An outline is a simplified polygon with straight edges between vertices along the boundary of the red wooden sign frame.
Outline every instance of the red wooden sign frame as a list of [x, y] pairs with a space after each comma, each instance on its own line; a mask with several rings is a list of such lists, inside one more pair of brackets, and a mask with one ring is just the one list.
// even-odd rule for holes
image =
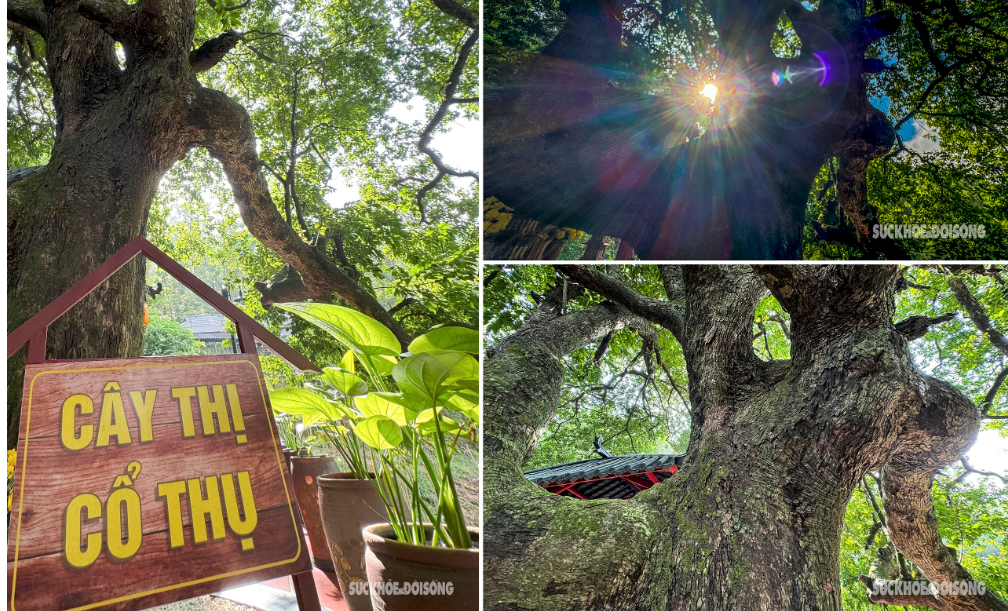
[[[320, 368], [291, 347], [143, 237], [139, 236], [117, 252], [56, 299], [7, 336], [9, 358], [28, 343], [27, 363], [32, 364], [46, 363], [45, 352], [48, 327], [137, 255], [144, 255], [235, 323], [241, 352], [250, 355], [257, 355], [256, 338], [296, 369], [321, 372]], [[291, 575], [299, 607], [303, 611], [322, 611], [311, 570]], [[293, 490], [289, 472], [285, 468], [288, 484]], [[300, 511], [295, 518], [300, 525]]]

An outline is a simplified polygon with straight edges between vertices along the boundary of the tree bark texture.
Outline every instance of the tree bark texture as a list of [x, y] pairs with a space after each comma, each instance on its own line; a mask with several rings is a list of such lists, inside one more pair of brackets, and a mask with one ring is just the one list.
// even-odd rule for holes
[[[489, 349], [484, 368], [484, 479], [485, 602], [487, 610], [624, 609], [706, 610], [751, 609], [840, 610], [841, 604], [838, 558], [844, 514], [856, 483], [867, 473], [881, 468], [890, 500], [885, 507], [896, 546], [933, 581], [970, 579], [941, 543], [929, 493], [933, 473], [959, 457], [975, 438], [980, 420], [978, 409], [951, 385], [918, 371], [892, 316], [899, 269], [876, 266], [731, 267], [685, 266], [661, 269], [668, 300], [645, 297], [596, 270], [583, 267], [560, 268], [572, 280], [611, 300], [567, 315], [542, 307], [515, 333]], [[682, 346], [688, 372], [692, 422], [689, 445], [680, 473], [628, 500], [581, 500], [549, 494], [522, 477], [522, 467], [558, 406], [566, 354], [631, 324], [655, 324], [670, 330]], [[765, 362], [752, 349], [754, 310], [769, 291], [792, 316], [791, 359]], [[946, 597], [935, 603], [938, 609], [1005, 609], [1005, 604], [989, 591], [984, 597]]]
[[[223, 93], [201, 86], [195, 74], [214, 65], [237, 41], [235, 32], [226, 32], [193, 52], [196, 0], [140, 0], [134, 5], [118, 0], [18, 0], [8, 5], [8, 18], [43, 36], [57, 122], [54, 145], [47, 165], [8, 174], [8, 331], [15, 329], [121, 247], [146, 230], [147, 216], [160, 179], [194, 147], [204, 147], [224, 165], [245, 224], [253, 235], [288, 261], [317, 294], [338, 293], [356, 308], [386, 324], [406, 346], [410, 337], [381, 305], [342, 270], [302, 240], [280, 217], [260, 170], [251, 120], [243, 107]], [[141, 354], [144, 261], [140, 258], [124, 267], [49, 329], [46, 358], [107, 358]], [[8, 439], [17, 440], [25, 349], [8, 362]], [[126, 58], [125, 67], [117, 59], [115, 43], [121, 43]]]
[[[734, 103], [713, 108], [705, 134], [699, 135], [688, 107], [701, 99], [696, 90], [687, 101], [635, 91], [635, 77], [620, 67], [633, 52], [621, 43], [621, 13], [629, 4], [620, 0], [590, 0], [565, 4], [568, 18], [558, 35], [540, 54], [516, 61], [513, 54], [501, 61], [493, 48], [488, 53], [485, 135], [485, 193], [537, 221], [623, 238], [645, 259], [800, 259], [805, 210], [812, 182], [827, 158], [837, 155], [848, 170], [838, 188], [842, 206], [855, 225], [858, 241], [867, 242], [873, 217], [864, 197], [863, 181], [868, 161], [890, 150], [896, 135], [884, 114], [868, 102], [861, 64], [869, 42], [895, 31], [899, 21], [887, 11], [864, 17], [863, 3], [847, 0], [823, 0], [814, 12], [788, 0], [754, 3], [743, 0], [709, 0], [703, 3], [711, 15], [719, 38], [721, 97], [736, 96]], [[777, 19], [786, 11], [803, 45], [801, 58], [775, 58], [770, 45]], [[772, 75], [794, 70], [805, 75], [779, 86]]]

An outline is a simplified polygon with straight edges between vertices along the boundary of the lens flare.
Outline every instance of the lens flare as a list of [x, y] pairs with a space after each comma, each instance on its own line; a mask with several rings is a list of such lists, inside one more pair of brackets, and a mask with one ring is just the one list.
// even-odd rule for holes
[[715, 102], [718, 91], [718, 88], [714, 84], [708, 83], [703, 86], [700, 92], [701, 96], [709, 98], [712, 104]]

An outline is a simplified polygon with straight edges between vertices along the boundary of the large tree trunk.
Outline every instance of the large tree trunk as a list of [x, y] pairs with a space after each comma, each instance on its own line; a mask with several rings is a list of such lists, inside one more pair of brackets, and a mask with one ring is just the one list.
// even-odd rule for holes
[[[223, 93], [202, 87], [195, 76], [216, 64], [241, 38], [234, 32], [225, 32], [192, 51], [197, 0], [143, 0], [131, 5], [119, 0], [46, 0], [42, 5], [30, 0], [8, 0], [8, 19], [43, 36], [57, 122], [55, 142], [47, 166], [14, 171], [8, 175], [8, 331], [14, 330], [129, 241], [145, 232], [148, 212], [159, 182], [170, 167], [196, 146], [205, 148], [223, 164], [246, 226], [253, 235], [291, 264], [315, 295], [329, 297], [334, 293], [391, 328], [405, 348], [411, 339], [398, 322], [370, 294], [321, 253], [303, 241], [283, 219], [272, 200], [260, 167], [251, 120], [243, 107]], [[142, 347], [143, 259], [126, 266], [49, 328], [47, 358], [106, 358], [139, 355]], [[8, 440], [17, 443], [25, 349], [8, 361]], [[121, 43], [127, 61], [121, 68], [114, 43]]]
[[[868, 160], [882, 156], [893, 145], [895, 134], [885, 115], [868, 102], [861, 63], [868, 43], [895, 30], [894, 16], [885, 12], [865, 19], [863, 3], [846, 0], [823, 0], [815, 12], [783, 0], [755, 3], [744, 0], [711, 0], [704, 2], [719, 36], [721, 98], [729, 100], [711, 112], [702, 109], [698, 83], [682, 84], [672, 97], [649, 95], [624, 66], [631, 52], [621, 41], [623, 0], [591, 0], [567, 3], [568, 19], [558, 35], [539, 55], [516, 61], [514, 54], [501, 59], [493, 49], [487, 56], [489, 78], [485, 124], [485, 194], [499, 199], [519, 213], [542, 222], [623, 238], [645, 259], [800, 259], [806, 203], [813, 180], [826, 160], [835, 155], [841, 159], [840, 202], [857, 230], [853, 240], [875, 251], [880, 247], [867, 243], [873, 219], [862, 188]], [[778, 59], [771, 53], [771, 38], [779, 16], [786, 10], [803, 45], [800, 59]], [[705, 134], [699, 135], [695, 122], [710, 119]], [[790, 75], [778, 88], [773, 71]]]
[[[131, 71], [120, 70], [112, 39], [95, 23], [76, 12], [76, 2], [47, 4], [44, 31], [58, 125], [57, 137], [47, 165], [17, 174], [8, 183], [8, 331], [15, 329], [128, 242], [145, 231], [148, 211], [162, 176], [187, 151], [184, 96], [191, 96], [197, 84], [187, 61], [141, 53]], [[47, 358], [105, 358], [140, 355], [142, 347], [142, 323], [144, 260], [138, 256], [48, 329]], [[8, 439], [17, 440], [25, 348], [8, 361]], [[192, 38], [192, 21], [185, 25], [179, 11], [168, 11], [164, 27], [176, 26], [183, 39], [171, 44], [187, 55]]]
[[[601, 273], [580, 267], [563, 268], [572, 279], [614, 301], [562, 316], [540, 313], [513, 335], [488, 351], [484, 372], [485, 601], [488, 609], [840, 610], [841, 603], [838, 558], [843, 516], [857, 480], [883, 465], [889, 500], [886, 507], [895, 544], [934, 581], [969, 579], [940, 542], [931, 504], [930, 483], [935, 470], [955, 460], [975, 440], [980, 414], [968, 400], [946, 383], [924, 375], [912, 364], [905, 337], [892, 322], [898, 270], [891, 267], [689, 267], [661, 270], [671, 302], [643, 297]], [[689, 446], [680, 473], [627, 501], [585, 501], [549, 494], [524, 479], [520, 470], [558, 406], [564, 355], [620, 328], [646, 320], [671, 330], [682, 346], [688, 372], [692, 420]], [[754, 308], [769, 289], [792, 317], [791, 360], [766, 362], [756, 358], [751, 345]], [[941, 609], [1007, 609], [990, 593], [982, 597], [954, 597], [931, 605]]]

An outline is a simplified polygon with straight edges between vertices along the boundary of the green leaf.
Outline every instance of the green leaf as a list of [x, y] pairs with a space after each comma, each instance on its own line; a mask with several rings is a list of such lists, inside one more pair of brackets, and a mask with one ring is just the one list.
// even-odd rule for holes
[[467, 390], [460, 391], [450, 391], [438, 397], [438, 404], [454, 411], [462, 413], [478, 425], [479, 421], [479, 414], [478, 393]]
[[479, 349], [479, 333], [475, 330], [458, 326], [446, 326], [431, 330], [413, 340], [408, 347], [409, 352], [416, 354], [430, 352], [438, 350], [455, 350], [470, 353], [476, 353]]
[[386, 355], [376, 355], [371, 362], [377, 375], [384, 376], [391, 374], [395, 365], [399, 362], [398, 358], [396, 356]]
[[331, 368], [324, 368], [324, 372], [322, 378], [329, 384], [338, 390], [344, 395], [351, 397], [361, 396], [367, 394], [368, 390], [368, 385], [359, 377], [353, 373], [339, 368], [329, 367]]
[[390, 399], [401, 396], [390, 393], [371, 393], [365, 396], [355, 398], [355, 403], [365, 418], [379, 415], [389, 417], [399, 425], [404, 426], [416, 417], [417, 412], [406, 408], [401, 402], [397, 403]]
[[403, 439], [401, 430], [398, 424], [389, 417], [381, 415], [375, 415], [358, 422], [354, 429], [357, 436], [368, 445], [379, 450], [386, 450], [399, 446]]
[[353, 350], [347, 350], [339, 364], [339, 367], [351, 373], [355, 373], [355, 358]]
[[[435, 413], [433, 408], [422, 411], [416, 418], [416, 422], [421, 433], [426, 435], [434, 432], [439, 428], [435, 422]], [[452, 419], [441, 414], [442, 408], [438, 407], [438, 418], [440, 422], [440, 430], [445, 434], [454, 433], [460, 429], [459, 423]]]
[[336, 404], [310, 391], [298, 388], [281, 388], [270, 392], [270, 401], [273, 407], [274, 411], [295, 416], [308, 417], [322, 416], [328, 420], [338, 420], [341, 416], [341, 410]]
[[404, 395], [424, 406], [433, 405], [437, 397], [447, 388], [478, 388], [478, 364], [474, 358], [464, 352], [452, 351], [436, 351], [434, 352], [415, 354], [400, 361], [393, 370], [392, 374]]
[[400, 353], [400, 343], [389, 329], [373, 318], [351, 309], [335, 305], [304, 302], [274, 304], [274, 307], [293, 313], [328, 333], [350, 348], [382, 375], [381, 369], [386, 366], [381, 357], [394, 357]]
[[320, 414], [313, 415], [307, 415], [301, 417], [302, 424], [307, 428], [321, 423], [328, 422], [328, 419], [324, 416]]

